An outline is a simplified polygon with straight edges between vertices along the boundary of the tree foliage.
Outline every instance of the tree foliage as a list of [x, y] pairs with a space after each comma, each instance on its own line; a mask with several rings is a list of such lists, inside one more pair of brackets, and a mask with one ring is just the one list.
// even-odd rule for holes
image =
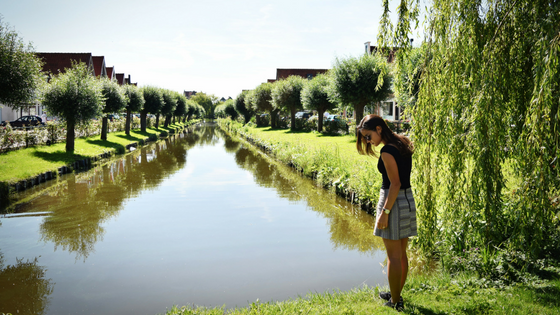
[[161, 109], [161, 113], [165, 118], [164, 126], [166, 129], [171, 122], [171, 118], [176, 108], [177, 104], [176, 92], [170, 91], [172, 90], [162, 89], [163, 105]]
[[156, 129], [159, 125], [159, 115], [164, 104], [164, 101], [161, 89], [153, 86], [146, 86], [142, 88], [143, 96], [145, 101], [143, 110], [141, 112], [141, 131], [144, 132], [146, 131], [146, 117], [148, 113], [156, 115]]
[[105, 104], [103, 95], [101, 82], [92, 76], [84, 63], [75, 64], [64, 73], [54, 76], [46, 88], [42, 96], [42, 103], [53, 115], [61, 117], [67, 122], [67, 129], [66, 152], [74, 152], [74, 142], [75, 138], [74, 129], [77, 123], [85, 122], [96, 117], [101, 116], [102, 110]]
[[249, 106], [248, 105], [246, 97], [249, 91], [248, 90], [244, 90], [238, 95], [234, 101], [234, 106], [237, 112], [244, 116], [245, 122], [246, 123], [250, 122], [251, 117], [255, 115], [255, 111]]
[[301, 100], [301, 92], [307, 80], [299, 76], [292, 75], [287, 78], [275, 82], [272, 89], [271, 96], [271, 101], [273, 106], [281, 111], [290, 112], [291, 120], [291, 131], [296, 131], [295, 115], [296, 111], [303, 108]]
[[333, 110], [337, 107], [337, 103], [331, 101], [330, 95], [332, 87], [331, 77], [327, 74], [319, 74], [305, 85], [301, 93], [301, 100], [304, 108], [310, 110], [318, 110], [318, 131], [321, 133], [323, 126], [324, 113], [329, 110]]
[[386, 59], [379, 54], [365, 54], [360, 57], [352, 57], [344, 59], [336, 58], [334, 67], [331, 71], [333, 79], [333, 88], [332, 99], [340, 103], [353, 105], [356, 114], [356, 122], [359, 123], [363, 117], [364, 107], [369, 104], [385, 100], [391, 94], [391, 78]]
[[[416, 149], [415, 157], [414, 184], [417, 190], [420, 224], [418, 245], [427, 253], [438, 252], [459, 255], [464, 249], [482, 248], [489, 252], [499, 249], [522, 252], [532, 260], [557, 256], [560, 252], [559, 212], [560, 178], [558, 157], [560, 153], [560, 1], [517, 1], [493, 0], [484, 2], [460, 0], [436, 0], [431, 8], [426, 31], [426, 52], [417, 101], [411, 112], [413, 119], [413, 137]], [[400, 24], [401, 32], [386, 37], [393, 37], [395, 42], [406, 42], [403, 38], [409, 36], [405, 24]], [[399, 21], [412, 21], [411, 17], [402, 16]], [[403, 57], [411, 52], [403, 48]]]
[[143, 107], [145, 102], [142, 91], [135, 85], [124, 85], [124, 92], [127, 97], [126, 112], [127, 113], [126, 120], [125, 133], [130, 136], [131, 114], [133, 112], [137, 112], [141, 111]]
[[279, 110], [272, 105], [272, 99], [271, 95], [272, 93], [273, 83], [267, 83], [269, 82], [261, 84], [254, 89], [249, 92], [246, 97], [246, 102], [248, 102], [253, 110], [257, 112], [269, 112], [271, 119], [271, 127], [276, 128], [276, 117]]
[[207, 118], [213, 118], [214, 116], [214, 111], [215, 105], [217, 102], [217, 97], [213, 95], [200, 92], [195, 95], [191, 97], [191, 99], [203, 107]]
[[188, 110], [187, 98], [182, 94], [178, 93], [177, 92], [175, 96], [176, 98], [176, 103], [177, 105], [175, 110], [173, 114], [173, 116], [178, 117], [186, 117]]
[[24, 107], [35, 102], [41, 82], [45, 81], [44, 77], [41, 73], [42, 65], [41, 61], [37, 58], [33, 52], [33, 48], [31, 44], [26, 45], [16, 32], [10, 28], [8, 24], [3, 23], [0, 15], [0, 103], [8, 105], [15, 109]]
[[[122, 87], [115, 81], [104, 78], [106, 79], [101, 79], [103, 96], [105, 101], [105, 105], [103, 109], [103, 114], [116, 113], [120, 113], [126, 106], [127, 102], [127, 98]], [[107, 140], [108, 124], [108, 119], [105, 114], [102, 119], [102, 123], [101, 140]]]

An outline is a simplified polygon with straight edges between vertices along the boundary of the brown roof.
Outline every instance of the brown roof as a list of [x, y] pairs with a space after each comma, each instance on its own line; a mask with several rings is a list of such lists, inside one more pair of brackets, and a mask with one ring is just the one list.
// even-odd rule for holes
[[115, 79], [114, 74], [114, 67], [106, 67], [107, 75], [107, 77], [111, 80]]
[[329, 69], [277, 69], [277, 75], [276, 80], [284, 79], [290, 76], [295, 75], [300, 76], [304, 78], [310, 79], [314, 77], [318, 74], [326, 73]]
[[105, 64], [105, 60], [104, 56], [93, 56], [92, 58], [94, 70], [94, 74], [96, 77], [103, 76], [107, 76], [107, 74]]
[[116, 79], [118, 84], [120, 85], [124, 85], [124, 73], [116, 73]]
[[44, 63], [43, 67], [43, 71], [48, 73], [57, 74], [65, 72], [65, 69], [72, 68], [72, 61], [85, 63], [87, 67], [93, 71], [93, 67], [92, 54], [90, 53], [36, 53], [37, 57], [39, 57]]
[[184, 91], [184, 96], [186, 96], [188, 98], [193, 97], [191, 96], [196, 95], [197, 92], [195, 91]]

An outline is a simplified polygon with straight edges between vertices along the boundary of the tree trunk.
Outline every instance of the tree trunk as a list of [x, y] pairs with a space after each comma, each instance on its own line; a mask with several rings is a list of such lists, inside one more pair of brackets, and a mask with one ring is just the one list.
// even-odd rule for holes
[[70, 153], [74, 153], [75, 135], [75, 122], [71, 121], [67, 121], [67, 125], [66, 144], [66, 152]]
[[324, 110], [322, 109], [318, 109], [318, 126], [317, 130], [318, 132], [322, 132], [323, 128], [324, 112]]
[[147, 122], [147, 113], [145, 111], [141, 111], [141, 132], [146, 132]]
[[102, 125], [101, 136], [101, 140], [107, 140], [107, 135], [108, 123], [108, 119], [105, 115], [102, 119]]
[[156, 121], [155, 128], [158, 129], [159, 129], [159, 122], [160, 114], [158, 114], [160, 113], [156, 114]]
[[364, 108], [366, 104], [364, 103], [362, 104], [358, 104], [354, 107], [356, 119], [356, 129], [355, 131], [357, 135], [357, 127], [360, 123], [363, 118]]
[[169, 125], [171, 118], [170, 116], [165, 116], [164, 123], [164, 128], [167, 128]]
[[292, 132], [295, 131], [296, 131], [296, 121], [295, 117], [296, 109], [297, 108], [293, 107], [291, 109], [291, 118], [290, 116], [291, 122], [291, 128], [290, 128]]
[[125, 135], [130, 135], [131, 123], [131, 113], [129, 109], [127, 109], [126, 114]]

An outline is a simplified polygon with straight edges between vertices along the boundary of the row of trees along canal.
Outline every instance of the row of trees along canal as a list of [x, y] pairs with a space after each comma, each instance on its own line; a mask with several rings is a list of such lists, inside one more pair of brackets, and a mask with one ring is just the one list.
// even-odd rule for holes
[[558, 259], [560, 255], [560, 80], [560, 3], [556, 1], [533, 2], [496, 0], [488, 2], [450, 1], [438, 1], [429, 11], [423, 32], [428, 35], [419, 47], [413, 48], [409, 39], [418, 20], [420, 10], [418, 1], [400, 1], [398, 25], [392, 26], [389, 17], [389, 1], [385, 1], [378, 46], [381, 51], [389, 51], [388, 47], [399, 47], [394, 65], [387, 66], [383, 58], [377, 55], [365, 55], [358, 58], [336, 59], [333, 69], [308, 81], [294, 77], [272, 83], [263, 83], [253, 90], [242, 93], [222, 111], [234, 118], [235, 113], [242, 114], [246, 123], [259, 112], [270, 112], [273, 128], [277, 114], [284, 110], [290, 112], [294, 129], [294, 112], [302, 108], [323, 111], [345, 104], [351, 104], [356, 111], [356, 122], [362, 119], [364, 105], [383, 99], [391, 80], [400, 106], [411, 120], [410, 136], [415, 144], [413, 183], [419, 209], [419, 236], [412, 242], [425, 256], [438, 258], [444, 267], [454, 270], [469, 270], [507, 282], [519, 279], [518, 270], [538, 270], [542, 259]]
[[270, 122], [272, 129], [278, 127], [279, 117], [283, 114], [290, 115], [291, 127], [292, 132], [299, 128], [295, 116], [296, 112], [304, 109], [318, 111], [318, 123], [317, 128], [320, 133], [323, 129], [323, 113], [351, 105], [356, 113], [356, 122], [362, 120], [365, 106], [385, 100], [391, 93], [391, 80], [390, 69], [385, 57], [380, 54], [366, 54], [358, 58], [336, 59], [334, 68], [324, 74], [320, 74], [309, 80], [303, 78], [299, 76], [293, 76], [273, 82], [262, 83], [253, 90], [246, 90], [239, 94], [235, 100], [231, 100], [217, 106], [215, 110], [216, 116], [221, 117], [229, 116], [236, 119], [241, 116], [246, 124], [254, 117], [258, 119], [261, 113], [268, 113], [270, 117]]
[[43, 63], [35, 56], [32, 45], [26, 45], [16, 32], [0, 20], [0, 102], [14, 109], [26, 108], [30, 105], [40, 101], [51, 115], [60, 117], [67, 123], [66, 152], [74, 152], [75, 126], [94, 118], [102, 117], [101, 139], [107, 140], [108, 119], [107, 115], [111, 113], [119, 113], [126, 110], [126, 134], [130, 133], [131, 113], [140, 113], [142, 133], [146, 131], [146, 118], [148, 114], [156, 115], [156, 126], [160, 125], [160, 115], [164, 117], [164, 127], [175, 121], [176, 116], [183, 121], [203, 117], [209, 107], [207, 103], [213, 98], [202, 93], [189, 100], [178, 92], [151, 86], [140, 88], [134, 85], [120, 86], [114, 81], [104, 78], [95, 78], [84, 63], [76, 63], [62, 74], [55, 75], [47, 81], [47, 75], [41, 71]]

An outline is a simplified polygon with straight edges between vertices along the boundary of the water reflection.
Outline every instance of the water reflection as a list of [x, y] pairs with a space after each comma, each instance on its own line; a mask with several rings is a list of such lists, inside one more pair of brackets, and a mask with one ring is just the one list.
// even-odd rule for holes
[[[69, 175], [50, 188], [40, 197], [16, 206], [0, 228], [0, 245], [11, 265], [34, 274], [24, 279], [35, 279], [42, 293], [26, 302], [46, 305], [49, 294], [52, 303], [45, 313], [54, 314], [70, 313], [79, 308], [83, 314], [110, 313], [116, 314], [156, 313], [173, 304], [182, 304], [243, 306], [247, 301], [281, 299], [337, 288], [347, 290], [366, 282], [373, 274], [369, 268], [379, 268], [376, 249], [383, 246], [372, 234], [373, 218], [336, 195], [314, 185], [313, 181], [302, 177], [292, 169], [274, 161], [243, 141], [230, 137], [212, 125], [197, 127], [190, 131], [150, 145], [84, 173]], [[30, 262], [16, 261], [16, 257], [38, 257], [48, 270], [35, 260]], [[0, 296], [11, 289], [2, 286]], [[27, 291], [18, 289], [16, 294], [24, 296]], [[374, 278], [367, 285], [381, 283]]]
[[236, 163], [242, 168], [251, 171], [256, 182], [261, 186], [275, 188], [277, 192], [282, 198], [286, 198], [291, 201], [298, 201], [305, 200], [310, 208], [320, 213], [329, 220], [331, 237], [331, 241], [335, 249], [341, 248], [363, 252], [370, 252], [384, 247], [380, 238], [373, 236], [373, 226], [375, 218], [332, 193], [317, 187], [312, 180], [302, 177], [292, 169], [271, 159], [249, 145], [244, 145], [238, 140], [232, 138], [219, 130], [217, 132], [224, 138], [226, 151], [235, 154]]
[[[124, 157], [112, 161], [102, 166], [96, 167], [87, 172], [69, 175], [63, 183], [50, 190], [43, 196], [21, 205], [16, 205], [14, 213], [45, 211], [49, 212], [40, 226], [40, 231], [43, 242], [53, 242], [56, 249], [60, 248], [75, 254], [76, 259], [86, 259], [94, 250], [95, 244], [102, 240], [105, 232], [102, 223], [117, 215], [122, 208], [125, 200], [138, 195], [142, 191], [155, 189], [166, 178], [185, 165], [187, 158], [187, 149], [197, 142], [186, 141], [177, 141], [185, 135], [177, 135], [166, 140], [151, 144]], [[198, 138], [199, 134], [193, 134], [191, 138]]]
[[0, 299], [1, 311], [4, 313], [19, 314], [44, 314], [49, 304], [49, 296], [52, 294], [54, 285], [51, 279], [45, 279], [46, 268], [39, 265], [37, 257], [33, 261], [17, 259], [15, 265], [4, 266], [4, 259], [0, 252], [0, 293]]

